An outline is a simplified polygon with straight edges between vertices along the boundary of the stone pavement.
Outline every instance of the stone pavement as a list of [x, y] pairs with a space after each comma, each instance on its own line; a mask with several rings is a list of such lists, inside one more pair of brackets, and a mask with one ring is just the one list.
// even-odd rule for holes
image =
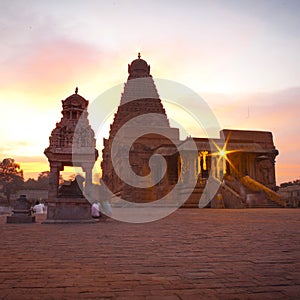
[[167, 218], [149, 224], [129, 224], [111, 220], [94, 224], [5, 224], [5, 216], [0, 216], [0, 259], [0, 299], [170, 299], [300, 299], [300, 209], [246, 209], [242, 210], [180, 209]]

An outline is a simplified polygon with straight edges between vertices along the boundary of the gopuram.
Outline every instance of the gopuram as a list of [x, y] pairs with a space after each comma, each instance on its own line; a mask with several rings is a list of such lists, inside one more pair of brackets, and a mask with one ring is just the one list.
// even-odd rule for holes
[[[275, 167], [275, 158], [279, 154], [274, 145], [272, 133], [263, 131], [231, 130], [220, 130], [220, 140], [216, 139], [212, 142], [218, 144], [221, 140], [221, 136], [226, 141], [225, 146], [216, 153], [211, 147], [211, 142], [208, 138], [188, 137], [184, 140], [179, 139], [179, 129], [170, 127], [169, 121], [150, 72], [150, 65], [139, 56], [128, 65], [128, 78], [121, 96], [120, 104], [110, 128], [109, 138], [104, 140], [102, 160], [102, 179], [105, 184], [114, 195], [130, 202], [148, 202], [156, 200], [167, 194], [175, 185], [180, 184], [188, 179], [195, 183], [193, 190], [183, 207], [198, 207], [199, 200], [203, 193], [210, 193], [205, 188], [209, 180], [215, 180], [218, 184], [218, 190], [213, 192], [206, 206], [211, 207], [245, 208], [250, 207], [281, 207], [286, 205], [276, 192]], [[137, 175], [144, 178], [149, 183], [146, 188], [141, 188], [138, 182], [130, 182], [132, 175], [131, 170]], [[189, 155], [189, 143], [192, 139], [197, 148], [197, 155], [191, 160], [186, 160], [185, 156]], [[154, 159], [156, 154], [162, 155], [166, 162], [166, 169], [160, 168], [162, 161]], [[132, 141], [131, 147], [127, 150], [126, 141]], [[184, 194], [186, 185], [183, 184], [180, 193]], [[151, 169], [151, 162], [154, 172], [149, 176]], [[181, 147], [183, 151], [179, 152], [177, 147]], [[137, 134], [139, 138], [132, 140]], [[123, 164], [128, 159], [129, 164]], [[162, 180], [156, 180], [156, 176]]]
[[[155, 178], [151, 178], [146, 179], [151, 186], [147, 188], [138, 187], [138, 181], [128, 185], [128, 179], [132, 179], [136, 175], [146, 178], [150, 172], [149, 161], [150, 157], [154, 155], [156, 149], [163, 145], [167, 147], [173, 145], [172, 141], [164, 136], [171, 137], [176, 144], [180, 143], [179, 136], [179, 129], [175, 128], [171, 128], [169, 122], [155, 86], [154, 81], [150, 73], [150, 66], [140, 57], [133, 61], [128, 67], [129, 76], [122, 95], [120, 105], [111, 126], [109, 139], [104, 139], [104, 143], [102, 167], [102, 179], [111, 192], [130, 202], [147, 202], [157, 200], [169, 192], [168, 188], [177, 183], [178, 179], [178, 175], [177, 168], [168, 168], [168, 172], [157, 185], [154, 184]], [[116, 172], [116, 168], [121, 172], [127, 173], [131, 169], [136, 174], [129, 174], [128, 178], [121, 179]], [[168, 161], [168, 165], [172, 166], [177, 165], [178, 157], [165, 157]], [[127, 158], [126, 143], [137, 136], [141, 137], [132, 141], [134, 143], [130, 147], [129, 155]], [[153, 161], [156, 173], [161, 173], [160, 167], [161, 161]], [[120, 137], [116, 146], [116, 152], [112, 151], [112, 145], [115, 139], [117, 132]], [[153, 174], [154, 176], [158, 177], [162, 174]], [[126, 160], [131, 165], [125, 165]], [[115, 164], [111, 163], [114, 159]], [[138, 199], [135, 195], [139, 195]]]
[[[89, 102], [78, 94], [78, 88], [76, 88], [75, 93], [62, 101], [62, 116], [61, 120], [56, 126], [52, 132], [50, 138], [50, 145], [44, 152], [48, 159], [50, 166], [49, 191], [46, 223], [83, 222], [87, 222], [91, 221], [91, 205], [85, 197], [85, 192], [88, 192], [89, 188], [92, 184], [92, 171], [94, 164], [98, 157], [98, 152], [96, 148], [96, 141], [94, 136], [94, 132], [89, 124], [87, 109]], [[59, 188], [59, 181], [60, 173], [67, 166], [80, 167], [85, 173], [85, 179], [78, 174], [70, 186]]]

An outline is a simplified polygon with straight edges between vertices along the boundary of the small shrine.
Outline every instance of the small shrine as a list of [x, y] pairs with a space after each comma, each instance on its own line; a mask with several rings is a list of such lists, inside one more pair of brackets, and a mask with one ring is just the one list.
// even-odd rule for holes
[[36, 216], [32, 215], [31, 204], [28, 200], [26, 196], [27, 195], [20, 195], [20, 196], [16, 201], [14, 207], [12, 211], [14, 213], [10, 216], [7, 216], [7, 223], [34, 223], [35, 221], [35, 217]]
[[[78, 94], [78, 88], [76, 88], [75, 93], [62, 101], [62, 117], [53, 130], [49, 139], [50, 143], [49, 147], [45, 149], [44, 153], [47, 157], [50, 165], [49, 190], [47, 217], [44, 223], [85, 222], [91, 221], [91, 206], [85, 196], [92, 184], [92, 171], [94, 164], [98, 157], [98, 152], [96, 148], [95, 134], [89, 123], [87, 109], [89, 102]], [[60, 173], [67, 166], [80, 167], [85, 174], [85, 177], [78, 174], [70, 186], [65, 186], [59, 187], [59, 181]]]

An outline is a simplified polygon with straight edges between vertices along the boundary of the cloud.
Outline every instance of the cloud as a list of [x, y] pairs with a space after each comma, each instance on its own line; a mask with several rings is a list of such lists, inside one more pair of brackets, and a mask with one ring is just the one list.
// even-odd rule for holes
[[36, 46], [34, 53], [15, 64], [10, 64], [9, 69], [1, 70], [1, 88], [10, 88], [13, 86], [18, 86], [24, 90], [43, 89], [48, 86], [57, 87], [65, 82], [75, 82], [87, 80], [100, 69], [103, 55], [101, 50], [92, 46], [57, 37], [45, 43]]
[[22, 148], [30, 146], [30, 143], [26, 141], [13, 141], [9, 143], [7, 143], [4, 147], [3, 144], [0, 148], [0, 154], [1, 156], [5, 156], [5, 155], [9, 157], [9, 153], [13, 151], [17, 148]]
[[[59, 10], [57, 4], [53, 5], [47, 2], [34, 2], [4, 1], [1, 6], [0, 17], [0, 33], [1, 37], [0, 50], [0, 88], [7, 91], [16, 90], [28, 93], [51, 92], [58, 90], [62, 91], [61, 87], [69, 83], [73, 85], [88, 82], [106, 68], [106, 63], [115, 52], [111, 50], [109, 46], [96, 39], [84, 39], [89, 36], [88, 23], [82, 24], [73, 15], [76, 6], [87, 6], [62, 2], [58, 5], [64, 13]], [[86, 29], [79, 34], [82, 28]]]

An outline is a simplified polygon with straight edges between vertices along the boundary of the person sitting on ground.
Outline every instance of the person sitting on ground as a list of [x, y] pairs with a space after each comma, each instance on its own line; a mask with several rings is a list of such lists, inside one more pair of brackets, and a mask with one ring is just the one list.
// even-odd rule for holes
[[44, 205], [38, 201], [36, 201], [36, 203], [34, 207], [33, 208], [33, 212], [37, 214], [43, 214], [44, 212]]

